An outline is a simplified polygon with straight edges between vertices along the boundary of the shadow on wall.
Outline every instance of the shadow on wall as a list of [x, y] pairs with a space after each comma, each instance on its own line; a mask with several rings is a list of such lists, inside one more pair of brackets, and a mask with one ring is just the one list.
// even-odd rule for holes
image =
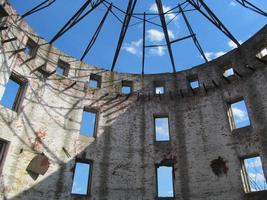
[[[93, 160], [92, 188], [92, 195], [98, 199], [106, 199], [109, 195], [107, 194], [113, 190], [113, 195], [119, 197], [116, 199], [129, 199], [133, 194], [135, 199], [141, 199], [143, 190], [137, 182], [136, 177], [141, 171], [143, 163], [134, 161], [134, 159], [143, 160], [142, 155], [143, 149], [142, 145], [135, 146], [142, 143], [138, 141], [139, 134], [133, 135], [139, 125], [135, 125], [142, 122], [135, 119], [137, 110], [131, 108], [135, 103], [136, 97], [131, 97], [125, 96], [106, 99], [101, 97], [97, 98], [96, 95], [92, 95], [93, 99], [89, 99], [84, 92], [81, 96], [81, 91], [71, 88], [63, 92], [64, 86], [64, 79], [60, 80], [47, 79], [45, 82], [40, 75], [33, 74], [28, 77], [29, 84], [27, 91], [19, 117], [13, 112], [5, 108], [0, 108], [0, 119], [8, 128], [8, 132], [13, 133], [13, 138], [10, 139], [12, 148], [9, 150], [7, 162], [8, 166], [2, 176], [5, 177], [2, 181], [3, 189], [2, 193], [4, 199], [13, 199], [11, 200], [24, 199], [30, 200], [39, 199], [88, 199], [88, 197], [76, 197], [71, 195], [72, 180], [75, 161], [76, 157], [89, 159]], [[79, 113], [83, 110], [82, 101], [95, 107], [100, 108], [100, 119], [98, 135], [97, 139], [88, 138], [79, 135], [79, 128], [80, 120], [75, 118], [75, 114]], [[45, 175], [38, 177], [26, 170], [32, 158], [42, 152], [49, 158], [49, 168]], [[49, 125], [50, 123], [52, 127], [57, 127], [53, 133]], [[56, 97], [57, 102], [53, 104], [52, 98]], [[62, 150], [63, 146], [66, 149], [67, 153]], [[119, 188], [122, 192], [116, 194]], [[136, 152], [140, 152], [136, 159]], [[68, 152], [71, 157], [68, 159]]]

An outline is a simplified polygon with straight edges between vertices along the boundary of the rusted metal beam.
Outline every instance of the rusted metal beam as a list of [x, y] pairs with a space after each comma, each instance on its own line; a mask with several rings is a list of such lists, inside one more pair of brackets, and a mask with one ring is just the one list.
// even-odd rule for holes
[[113, 60], [111, 68], [111, 71], [115, 71], [114, 70], [120, 50], [122, 46], [125, 36], [127, 32], [128, 28], [132, 15], [133, 12], [136, 4], [137, 0], [129, 0], [128, 3], [127, 10], [124, 19], [120, 34], [117, 46]]
[[[220, 20], [212, 11], [208, 6], [203, 0], [186, 0], [197, 10], [208, 20], [214, 25], [222, 32], [231, 40], [239, 47], [240, 45], [238, 41], [226, 27]], [[202, 10], [203, 7], [205, 11]]]
[[81, 7], [68, 21], [58, 32], [50, 41], [49, 43], [52, 44], [54, 42], [64, 34], [70, 29], [83, 19], [89, 14], [103, 2], [103, 0], [100, 0], [93, 4], [92, 3], [92, 7], [89, 10], [84, 13], [85, 9], [88, 7], [92, 0], [87, 0]]
[[246, 0], [237, 0], [235, 1], [244, 7], [253, 11], [266, 17], [267, 17], [267, 12], [266, 12], [252, 3]]
[[175, 74], [176, 70], [173, 54], [170, 41], [169, 35], [164, 13], [162, 4], [161, 0], [155, 0], [156, 2], [156, 3], [158, 10], [162, 27], [166, 42], [169, 54], [169, 56], [171, 60], [173, 71]]
[[33, 8], [22, 15], [20, 19], [22, 19], [30, 15], [35, 13], [48, 7], [53, 4], [56, 0], [46, 0], [42, 2]]
[[96, 41], [97, 38], [102, 28], [107, 17], [109, 13], [112, 8], [112, 4], [111, 3], [107, 10], [102, 19], [99, 25], [91, 39], [82, 56], [80, 60], [83, 61], [83, 60], [93, 46]]
[[186, 16], [181, 6], [182, 5], [179, 5], [179, 9], [182, 14], [183, 18], [185, 22], [189, 32], [192, 37], [194, 43], [199, 52], [206, 62], [208, 62], [208, 60], [198, 40], [189, 22], [189, 21]]

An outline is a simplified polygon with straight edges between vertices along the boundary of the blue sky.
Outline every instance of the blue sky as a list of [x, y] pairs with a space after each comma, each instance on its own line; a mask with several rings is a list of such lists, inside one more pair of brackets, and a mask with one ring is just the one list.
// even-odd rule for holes
[[9, 80], [6, 86], [5, 91], [3, 95], [0, 104], [10, 109], [12, 109], [16, 98], [17, 92], [19, 91], [20, 85], [14, 81], [13, 80]]
[[[236, 38], [241, 42], [245, 41], [262, 27], [266, 24], [266, 18], [242, 7], [231, 0], [226, 0], [222, 1], [206, 0], [205, 1], [210, 7], [231, 31]], [[81, 0], [69, 1], [71, 0], [58, 0], [53, 5], [46, 9], [31, 16], [27, 17], [27, 21], [35, 31], [49, 41], [64, 24], [79, 8], [85, 1]], [[106, 10], [105, 6], [100, 6], [96, 10], [58, 40], [55, 42], [55, 46], [67, 53], [77, 58], [80, 58], [90, 39]], [[203, 48], [208, 59], [213, 59], [236, 47], [235, 45], [197, 12], [189, 12], [187, 16]], [[112, 61], [117, 43], [121, 26], [120, 22], [110, 13], [106, 21], [98, 39], [86, 58], [85, 62], [99, 66], [107, 69], [111, 68]], [[123, 46], [118, 59], [115, 71], [137, 73], [141, 73], [142, 24], [138, 24], [139, 20], [133, 19], [126, 35]], [[172, 45], [176, 64], [176, 70], [179, 71], [203, 63], [203, 59], [195, 48], [191, 39], [188, 39]], [[148, 48], [146, 52], [145, 73], [171, 72], [172, 68], [167, 50], [163, 48]], [[189, 35], [181, 16], [180, 15], [168, 25], [169, 33], [171, 40]], [[146, 35], [146, 40], [147, 44], [164, 44], [164, 36], [160, 27], [151, 24], [147, 24]], [[25, 11], [44, 0], [26, 1], [10, 0], [11, 3], [21, 15]], [[154, 0], [138, 0], [136, 7], [135, 12], [157, 12]], [[165, 11], [182, 2], [182, 0], [162, 0]], [[255, 4], [265, 10], [267, 10], [267, 5], [265, 1], [261, 0], [250, 0]], [[127, 5], [127, 1], [115, 0], [111, 1], [116, 5], [125, 10]], [[174, 15], [167, 15], [165, 20], [169, 21]], [[114, 10], [122, 20], [124, 18], [118, 11]], [[156, 23], [160, 23], [159, 18], [151, 20]]]
[[248, 181], [252, 192], [256, 191], [267, 190], [267, 185], [265, 177], [263, 171], [262, 164], [261, 160], [259, 156], [257, 156], [255, 157], [249, 158], [244, 160], [245, 167], [248, 175]]
[[161, 166], [157, 168], [158, 188], [158, 197], [172, 197], [174, 196], [173, 183], [173, 177], [172, 175], [173, 167]]
[[249, 118], [248, 113], [245, 102], [243, 100], [232, 104], [231, 103], [231, 107], [235, 123], [236, 128], [240, 128], [245, 127], [250, 125], [250, 121]]
[[94, 130], [96, 115], [95, 113], [91, 112], [84, 111], [83, 113], [81, 127], [80, 132], [82, 135], [89, 136], [94, 136]]
[[164, 117], [165, 118], [155, 118], [155, 127], [156, 141], [168, 141], [170, 140], [169, 133], [169, 129], [168, 118]]
[[90, 165], [86, 163], [83, 163], [77, 162], [75, 168], [75, 173], [73, 178], [72, 191], [73, 194], [80, 194], [85, 195], [87, 194], [88, 182], [90, 169]]

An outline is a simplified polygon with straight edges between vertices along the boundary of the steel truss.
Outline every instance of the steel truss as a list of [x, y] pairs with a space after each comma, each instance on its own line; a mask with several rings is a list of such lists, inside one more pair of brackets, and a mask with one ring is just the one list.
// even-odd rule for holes
[[[79, 9], [63, 26], [50, 41], [51, 44], [58, 39], [82, 20], [99, 6], [103, 4], [107, 9], [104, 15], [81, 57], [80, 60], [83, 60], [89, 52], [95, 43], [110, 12], [122, 25], [111, 67], [111, 71], [113, 72], [126, 34], [129, 27], [137, 25], [141, 23], [143, 24], [142, 33], [142, 54], [141, 71], [144, 75], [145, 65], [145, 52], [146, 48], [167, 47], [172, 66], [173, 72], [176, 73], [176, 68], [172, 48], [172, 44], [186, 39], [192, 38], [194, 44], [205, 61], [208, 62], [204, 52], [186, 15], [187, 12], [198, 12], [202, 15], [212, 24], [238, 46], [240, 46], [239, 42], [203, 0], [185, 0], [175, 6], [167, 11], [163, 10], [162, 0], [155, 0], [156, 6], [157, 4], [158, 13], [138, 13], [134, 12], [137, 0], [128, 0], [128, 5], [126, 11], [113, 4], [107, 0], [86, 0], [84, 4]], [[179, 15], [181, 15], [189, 32], [189, 35], [175, 39], [171, 41], [168, 32], [168, 25]], [[161, 27], [165, 38], [165, 44], [160, 44], [146, 45], [146, 23], [148, 23], [158, 27]], [[57, 0], [45, 0], [22, 15], [21, 18], [22, 19], [46, 8], [52, 5]], [[266, 17], [267, 13], [263, 10], [249, 1], [247, 0], [234, 0], [239, 4], [246, 8]], [[175, 17], [167, 22], [164, 17], [169, 14], [175, 14]], [[159, 24], [152, 21], [153, 19], [159, 17], [161, 23]], [[132, 18], [139, 20], [136, 23], [130, 24]], [[120, 12], [124, 16], [123, 20], [119, 17], [117, 12]]]

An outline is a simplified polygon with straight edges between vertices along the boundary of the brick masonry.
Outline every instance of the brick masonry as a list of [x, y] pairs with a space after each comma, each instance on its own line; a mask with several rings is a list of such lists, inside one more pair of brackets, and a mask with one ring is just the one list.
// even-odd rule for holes
[[[1, 31], [1, 41], [17, 36], [17, 40], [1, 45], [0, 60], [0, 99], [12, 71], [27, 79], [28, 84], [19, 111], [15, 112], [0, 105], [0, 137], [10, 142], [0, 181], [0, 199], [21, 200], [83, 199], [102, 200], [147, 200], [156, 199], [156, 188], [155, 165], [167, 160], [173, 162], [175, 171], [175, 200], [238, 200], [242, 199], [261, 200], [266, 198], [266, 192], [244, 194], [240, 172], [240, 157], [256, 154], [261, 156], [266, 176], [267, 174], [267, 72], [266, 63], [258, 61], [255, 56], [261, 49], [267, 46], [267, 25], [239, 47], [221, 57], [202, 65], [181, 72], [149, 75], [126, 74], [113, 72], [83, 63], [72, 57], [65, 54], [49, 44], [35, 33], [31, 29], [23, 20], [17, 21], [19, 17], [10, 5], [6, 3], [5, 8], [10, 15], [6, 20], [9, 29]], [[78, 197], [70, 195], [75, 157], [84, 157], [93, 161], [91, 197]], [[227, 114], [227, 102], [243, 96], [247, 106], [252, 126], [231, 131]], [[86, 137], [79, 134], [84, 106], [98, 111], [98, 123], [96, 137]], [[169, 116], [171, 141], [159, 143], [154, 142], [154, 128], [153, 115], [162, 114]], [[29, 163], [38, 153], [44, 153], [49, 159], [49, 169], [45, 174], [34, 178], [26, 170]], [[68, 62], [70, 66], [68, 77], [53, 74], [47, 77], [36, 69], [44, 64], [48, 73], [55, 71], [58, 59]], [[24, 47], [29, 36], [39, 45], [36, 57], [32, 58], [22, 52], [12, 55], [13, 51]], [[226, 161], [227, 174], [218, 177], [213, 172], [210, 166], [211, 161], [221, 156]], [[232, 65], [242, 76], [231, 79], [229, 83], [222, 78], [225, 67]], [[101, 89], [89, 89], [87, 85], [91, 72], [102, 77]], [[133, 92], [130, 96], [120, 94], [121, 82], [124, 80], [133, 82]], [[187, 78], [195, 75], [199, 76], [200, 88], [192, 92], [188, 85]], [[163, 95], [154, 95], [154, 81], [164, 82], [167, 92]], [[248, 63], [255, 71], [245, 67]], [[63, 150], [63, 146], [70, 156], [69, 158]]]

